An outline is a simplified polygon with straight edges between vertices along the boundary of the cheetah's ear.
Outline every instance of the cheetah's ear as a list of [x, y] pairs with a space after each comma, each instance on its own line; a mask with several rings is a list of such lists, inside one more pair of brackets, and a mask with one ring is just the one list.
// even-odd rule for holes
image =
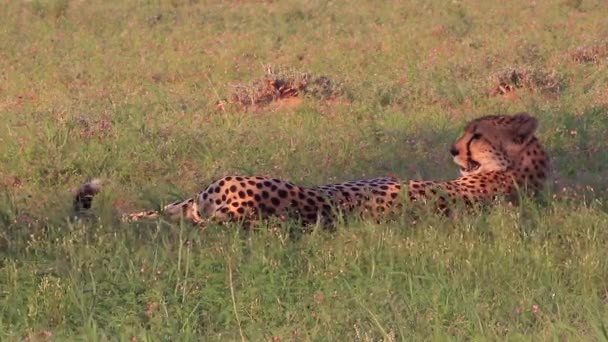
[[538, 120], [527, 113], [522, 112], [514, 115], [512, 123], [513, 132], [516, 136], [518, 141], [522, 142], [526, 141], [533, 136], [538, 126]]

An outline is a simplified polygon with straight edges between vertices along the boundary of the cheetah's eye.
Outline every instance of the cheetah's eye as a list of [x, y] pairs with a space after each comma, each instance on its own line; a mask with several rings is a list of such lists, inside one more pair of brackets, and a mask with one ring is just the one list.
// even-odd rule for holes
[[472, 137], [473, 140], [476, 140], [481, 138], [482, 136], [482, 134], [480, 133], [474, 133]]

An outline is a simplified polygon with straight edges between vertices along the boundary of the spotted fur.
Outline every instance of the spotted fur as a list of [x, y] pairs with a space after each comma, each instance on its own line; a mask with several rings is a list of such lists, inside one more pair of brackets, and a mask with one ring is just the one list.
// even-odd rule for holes
[[549, 160], [538, 139], [534, 136], [537, 126], [537, 120], [526, 113], [520, 113], [512, 116], [503, 115], [482, 117], [471, 122], [466, 126], [464, 134], [455, 142], [450, 151], [454, 158], [454, 162], [459, 165], [462, 176], [454, 180], [441, 182], [417, 181], [410, 181], [408, 185], [410, 199], [415, 200], [433, 198], [438, 200], [439, 209], [445, 210], [450, 202], [461, 200], [467, 204], [488, 202], [500, 195], [514, 201], [519, 194], [535, 194], [541, 191], [549, 173]]
[[[197, 224], [203, 224], [209, 219], [220, 222], [231, 221], [250, 221], [271, 216], [301, 220], [305, 224], [319, 223], [330, 226], [340, 214], [356, 214], [377, 218], [402, 207], [401, 199], [404, 186], [398, 180], [391, 178], [380, 178], [311, 187], [304, 187], [279, 179], [263, 177], [227, 176], [215, 181], [194, 197], [169, 204], [159, 211], [147, 211], [124, 215], [126, 221], [156, 218], [162, 215], [172, 219], [185, 219]], [[548, 158], [534, 134], [538, 121], [524, 112], [513, 116], [503, 115], [482, 117], [471, 122], [466, 126], [464, 134], [455, 142], [451, 149], [455, 163], [460, 166], [462, 177], [448, 181], [410, 181], [407, 185], [407, 197], [412, 201], [435, 201], [440, 210], [446, 211], [450, 202], [461, 201], [467, 204], [489, 201], [498, 196], [514, 197], [520, 190], [536, 192], [541, 189], [548, 173]], [[96, 186], [94, 193], [76, 197], [75, 204], [80, 197], [88, 200], [87, 204], [78, 207], [89, 208], [92, 196], [99, 190]], [[88, 189], [85, 184], [81, 189]]]
[[381, 178], [341, 183], [311, 188], [299, 186], [281, 179], [262, 177], [228, 176], [217, 180], [193, 198], [172, 203], [164, 207], [162, 211], [148, 211], [125, 215], [125, 219], [129, 221], [139, 220], [143, 218], [157, 218], [162, 214], [174, 219], [184, 218], [198, 224], [205, 222], [205, 218], [212, 218], [216, 221], [250, 221], [271, 216], [283, 218], [292, 217], [300, 220], [305, 224], [312, 224], [319, 222], [324, 225], [332, 224], [339, 214], [358, 212], [374, 216], [389, 210], [396, 202], [401, 186], [397, 180], [390, 178]]

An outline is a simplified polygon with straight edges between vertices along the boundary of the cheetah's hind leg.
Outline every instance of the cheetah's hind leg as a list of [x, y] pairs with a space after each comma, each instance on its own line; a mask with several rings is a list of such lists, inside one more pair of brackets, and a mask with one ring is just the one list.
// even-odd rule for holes
[[125, 214], [121, 217], [123, 221], [128, 222], [139, 221], [145, 219], [156, 219], [160, 217], [166, 217], [173, 221], [178, 221], [182, 218], [196, 225], [201, 225], [205, 223], [205, 220], [199, 214], [196, 198], [190, 198], [185, 200], [173, 202], [165, 206], [160, 210], [151, 210], [133, 213]]

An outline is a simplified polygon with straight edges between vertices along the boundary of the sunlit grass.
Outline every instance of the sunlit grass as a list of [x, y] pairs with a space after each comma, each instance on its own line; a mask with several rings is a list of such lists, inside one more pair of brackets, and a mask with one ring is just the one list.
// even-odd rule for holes
[[[3, 121], [0, 129], [0, 339], [65, 339], [302, 340], [554, 339], [565, 340], [607, 339], [608, 268], [606, 199], [608, 154], [608, 61], [602, 49], [607, 41], [604, 1], [437, 2], [294, 2], [147, 1], [118, 3], [51, 0], [8, 2], [0, 13], [0, 111]], [[457, 174], [447, 149], [467, 121], [480, 115], [526, 111], [539, 118], [539, 135], [552, 159], [554, 178], [545, 200], [446, 218], [421, 212], [382, 224], [350, 221], [333, 233], [318, 231], [300, 236], [290, 224], [268, 223], [249, 233], [232, 226], [200, 228], [163, 222], [129, 225], [116, 221], [121, 212], [152, 207], [195, 193], [218, 176], [237, 173], [271, 175], [307, 185], [390, 175], [402, 178], [451, 178]], [[328, 77], [340, 84], [340, 95], [331, 99], [307, 97], [299, 105], [246, 108], [230, 100], [235, 84], [249, 84], [263, 77], [267, 64]], [[104, 179], [104, 189], [94, 204], [92, 219], [72, 220], [70, 189], [93, 177]], [[518, 83], [505, 70], [529, 76]], [[506, 84], [514, 90], [503, 95], [495, 89]]]

